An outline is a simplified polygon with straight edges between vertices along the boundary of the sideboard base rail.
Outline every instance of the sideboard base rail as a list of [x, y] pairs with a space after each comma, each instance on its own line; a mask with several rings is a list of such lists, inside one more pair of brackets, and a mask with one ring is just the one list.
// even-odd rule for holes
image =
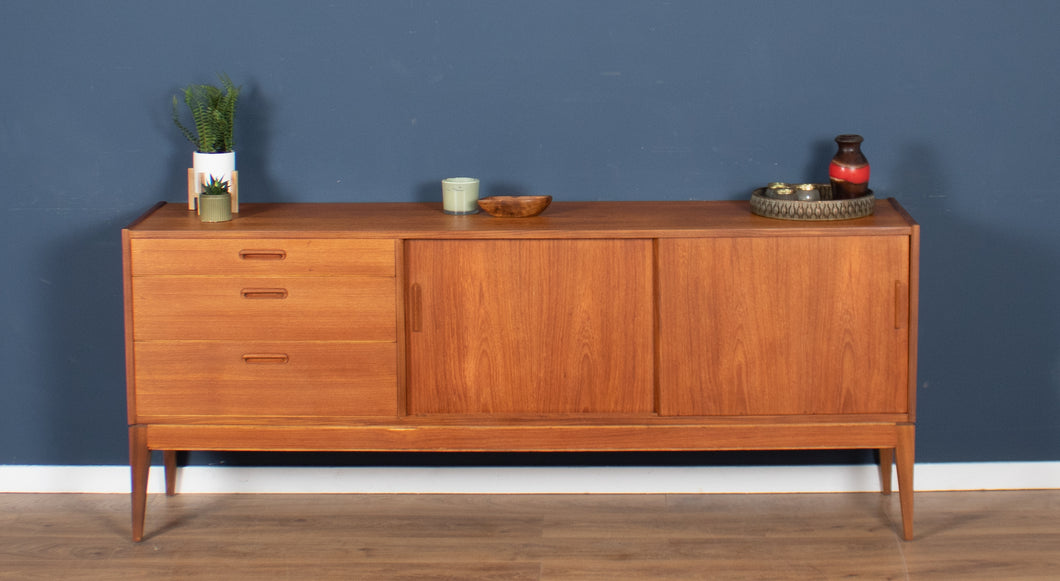
[[748, 451], [757, 450], [878, 449], [882, 494], [891, 494], [891, 466], [896, 463], [902, 519], [902, 538], [913, 539], [913, 477], [915, 426], [911, 424], [817, 424], [765, 425], [749, 423], [744, 425], [718, 425], [480, 426], [281, 426], [131, 425], [130, 430], [130, 459], [132, 478], [132, 518], [133, 540], [143, 539], [151, 450], [163, 451], [167, 495], [175, 494], [178, 451], [267, 451], [494, 452]]

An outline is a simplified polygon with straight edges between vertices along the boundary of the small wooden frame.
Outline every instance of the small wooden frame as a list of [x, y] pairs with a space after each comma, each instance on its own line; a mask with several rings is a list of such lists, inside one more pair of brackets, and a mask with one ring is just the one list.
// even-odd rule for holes
[[[198, 196], [203, 186], [206, 186], [207, 173], [200, 173], [196, 174], [194, 168], [188, 168], [188, 209], [198, 211]], [[232, 170], [229, 182], [229, 192], [231, 196], [231, 211], [234, 214], [239, 212], [238, 180], [238, 171]]]

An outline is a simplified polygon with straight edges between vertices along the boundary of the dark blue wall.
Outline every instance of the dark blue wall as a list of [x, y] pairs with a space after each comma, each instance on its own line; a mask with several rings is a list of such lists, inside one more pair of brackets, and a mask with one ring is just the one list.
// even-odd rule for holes
[[181, 200], [191, 149], [169, 121], [169, 99], [183, 84], [212, 81], [223, 70], [245, 87], [237, 131], [242, 198], [247, 201], [358, 201], [435, 199], [440, 177], [461, 174], [480, 176], [487, 193], [548, 193], [561, 200], [738, 199], [765, 182], [823, 180], [836, 133], [863, 133], [877, 195], [896, 197], [923, 224], [919, 459], [925, 461], [1060, 460], [1060, 215], [1059, 4], [1051, 1], [851, 1], [561, 0], [185, 1], [179, 2], [6, 0], [0, 4], [0, 182], [3, 193], [0, 395], [0, 464], [122, 464], [127, 460], [119, 229], [157, 200]]

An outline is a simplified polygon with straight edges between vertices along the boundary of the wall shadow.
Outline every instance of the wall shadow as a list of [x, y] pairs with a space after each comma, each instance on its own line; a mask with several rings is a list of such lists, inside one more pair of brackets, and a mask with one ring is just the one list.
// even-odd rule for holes
[[[931, 146], [908, 144], [889, 188], [878, 195], [896, 197], [922, 225], [920, 324], [918, 460], [922, 462], [1056, 460], [1060, 448], [1060, 331], [1054, 301], [1060, 292], [1060, 248], [1028, 243], [1042, 236], [1020, 237], [1020, 225], [999, 216], [988, 225], [969, 220], [968, 198], [954, 191]], [[39, 417], [20, 418], [20, 437], [32, 445], [22, 450], [35, 463], [72, 464], [122, 464], [127, 461], [120, 230], [144, 210], [71, 210], [44, 210], [54, 231], [39, 255], [30, 258], [33, 274], [43, 281], [26, 308], [41, 313], [40, 327], [31, 335], [33, 356], [22, 363], [33, 380]], [[873, 455], [864, 451], [823, 452], [544, 454], [286, 454], [192, 453], [191, 464], [382, 466], [541, 466], [778, 465], [866, 463]], [[439, 183], [423, 182], [415, 193], [421, 201], [439, 201]], [[498, 184], [499, 191], [518, 191], [519, 184]], [[173, 175], [182, 178], [187, 174], [174, 163]], [[265, 163], [265, 155], [251, 161], [251, 166]]]
[[[242, 83], [237, 112], [235, 131], [236, 166], [239, 173], [239, 191], [241, 203], [270, 202], [297, 202], [298, 192], [285, 191], [270, 173], [272, 165], [269, 154], [274, 133], [271, 125], [274, 107], [257, 80], [253, 78]], [[192, 164], [193, 145], [181, 135], [171, 121], [164, 127], [159, 127], [171, 146], [171, 160], [156, 190], [163, 194], [160, 199], [177, 202], [187, 202], [187, 170]], [[186, 107], [181, 103], [179, 111], [183, 119], [188, 123]], [[168, 109], [166, 119], [170, 118]]]
[[1053, 303], [1060, 290], [1060, 247], [1039, 247], [1019, 238], [1020, 223], [1005, 223], [1006, 216], [994, 215], [989, 226], [969, 221], [971, 197], [955, 190], [940, 166], [938, 154], [928, 144], [914, 143], [907, 146], [897, 168], [893, 194], [921, 224], [921, 268], [918, 397], [918, 462], [1053, 460], [1060, 458], [1060, 349], [1060, 326]]
[[38, 312], [33, 359], [28, 362], [37, 398], [34, 408], [44, 415], [27, 422], [22, 431], [32, 435], [34, 449], [33, 464], [122, 464], [128, 461], [127, 420], [125, 408], [124, 319], [120, 230], [139, 216], [143, 209], [115, 212], [72, 209], [49, 217], [49, 223], [55, 230], [39, 258], [40, 278], [47, 281], [26, 307]]

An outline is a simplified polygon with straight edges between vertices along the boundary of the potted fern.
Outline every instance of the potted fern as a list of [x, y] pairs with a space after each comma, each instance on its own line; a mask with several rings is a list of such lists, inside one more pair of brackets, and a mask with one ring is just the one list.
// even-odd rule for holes
[[228, 182], [211, 177], [209, 182], [204, 185], [203, 191], [199, 193], [199, 214], [201, 222], [220, 222], [232, 220], [231, 196]]
[[[201, 194], [207, 182], [212, 179], [232, 183], [235, 168], [234, 133], [235, 112], [240, 90], [226, 74], [217, 74], [221, 82], [221, 87], [205, 84], [192, 84], [183, 89], [183, 100], [190, 112], [193, 123], [191, 129], [181, 121], [178, 96], [174, 95], [172, 101], [172, 118], [177, 127], [195, 147], [193, 155], [193, 174], [194, 184], [188, 187], [197, 195]], [[194, 200], [189, 198], [189, 209], [194, 209]]]

